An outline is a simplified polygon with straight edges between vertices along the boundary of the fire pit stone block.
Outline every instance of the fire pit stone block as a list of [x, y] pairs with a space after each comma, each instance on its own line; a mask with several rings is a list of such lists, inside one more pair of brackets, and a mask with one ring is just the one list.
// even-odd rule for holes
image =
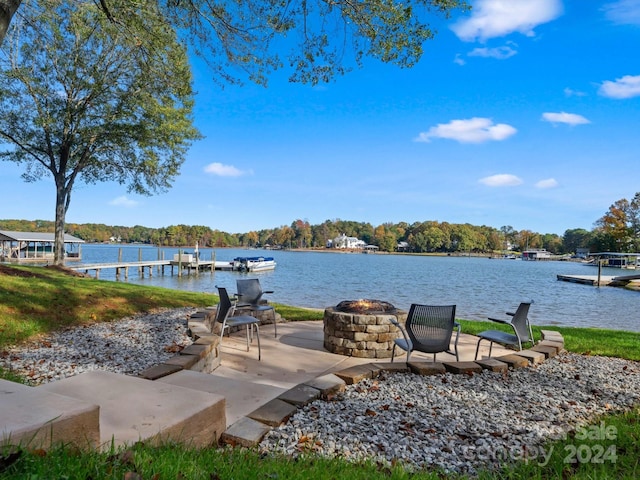
[[406, 323], [407, 312], [397, 309], [392, 313], [352, 313], [340, 311], [334, 307], [327, 307], [324, 312], [324, 348], [333, 353], [361, 358], [391, 358], [394, 340], [402, 336], [400, 330], [392, 323], [391, 318], [395, 319], [402, 324]]

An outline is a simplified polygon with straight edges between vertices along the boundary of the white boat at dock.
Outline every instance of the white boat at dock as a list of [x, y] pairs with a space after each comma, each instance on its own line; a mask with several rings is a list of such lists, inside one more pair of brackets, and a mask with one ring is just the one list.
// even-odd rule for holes
[[248, 272], [257, 272], [275, 269], [276, 263], [273, 257], [255, 256], [257, 257], [237, 257], [231, 262], [233, 271]]

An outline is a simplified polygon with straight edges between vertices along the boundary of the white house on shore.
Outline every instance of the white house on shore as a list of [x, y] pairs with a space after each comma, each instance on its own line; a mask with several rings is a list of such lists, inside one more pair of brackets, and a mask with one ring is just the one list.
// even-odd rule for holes
[[343, 234], [327, 242], [327, 248], [346, 249], [362, 249], [366, 246], [365, 242], [355, 237], [350, 237]]

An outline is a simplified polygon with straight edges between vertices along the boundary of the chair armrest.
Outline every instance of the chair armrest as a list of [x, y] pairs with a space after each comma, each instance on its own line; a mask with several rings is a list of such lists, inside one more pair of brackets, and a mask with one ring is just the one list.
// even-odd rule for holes
[[488, 317], [488, 320], [499, 323], [509, 325], [512, 323], [509, 320], [492, 318], [493, 317]]
[[266, 294], [272, 294], [275, 292], [273, 291], [264, 291], [261, 293]]
[[399, 329], [402, 334], [405, 341], [410, 348], [411, 349], [413, 349], [413, 345], [406, 331], [403, 327], [394, 316], [390, 316], [390, 318], [389, 318], [393, 325], [394, 325]]
[[513, 316], [515, 316], [515, 312], [506, 312], [506, 315]]

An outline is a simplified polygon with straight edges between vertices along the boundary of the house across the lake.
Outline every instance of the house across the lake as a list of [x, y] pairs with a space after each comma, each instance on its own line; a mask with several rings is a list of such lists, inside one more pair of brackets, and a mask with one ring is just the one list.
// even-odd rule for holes
[[550, 252], [545, 249], [533, 249], [531, 250], [526, 250], [522, 252], [522, 260], [529, 261], [552, 260], [553, 258]]
[[327, 248], [346, 249], [362, 249], [366, 246], [365, 242], [355, 237], [350, 237], [343, 234], [327, 242]]
[[[19, 262], [43, 262], [54, 258], [54, 233], [3, 231], [0, 230], [0, 261]], [[81, 260], [81, 244], [86, 243], [81, 239], [68, 234], [64, 234], [65, 252], [66, 259]]]

